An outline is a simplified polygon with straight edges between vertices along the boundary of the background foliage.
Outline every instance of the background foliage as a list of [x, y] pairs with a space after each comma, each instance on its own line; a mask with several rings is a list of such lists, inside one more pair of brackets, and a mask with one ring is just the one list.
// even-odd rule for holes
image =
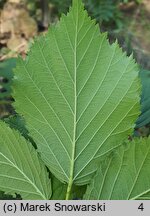
[[[124, 51], [126, 51], [128, 55], [133, 52], [135, 58], [139, 65], [140, 71], [139, 75], [142, 83], [141, 106], [141, 114], [136, 122], [135, 131], [134, 135], [143, 137], [150, 135], [150, 60], [150, 28], [149, 24], [150, 10], [150, 2], [146, 0], [133, 0], [135, 1], [127, 0], [83, 0], [90, 16], [96, 19], [100, 26], [101, 31], [108, 31], [110, 42], [113, 42], [116, 37]], [[21, 24], [13, 22], [13, 31], [9, 29], [9, 24], [4, 23], [5, 29], [4, 34], [0, 38], [0, 92], [0, 117], [2, 118], [12, 126], [10, 127], [18, 128], [22, 134], [30, 139], [27, 134], [29, 133], [25, 128], [20, 116], [17, 116], [11, 105], [13, 99], [11, 95], [11, 82], [13, 75], [13, 68], [15, 65], [15, 58], [19, 53], [24, 58], [32, 40], [33, 36], [40, 34], [47, 31], [47, 24], [46, 27], [42, 24], [42, 18], [47, 12], [41, 9], [42, 7], [40, 1], [26, 0], [20, 0], [14, 7], [12, 3], [11, 8], [17, 10], [21, 11], [23, 29], [20, 28]], [[64, 0], [60, 1], [56, 0], [49, 0], [47, 1], [42, 1], [49, 5], [48, 19], [46, 19], [51, 24], [57, 22], [62, 12], [66, 14], [71, 4], [71, 0]], [[6, 4], [10, 4], [11, 1], [7, 0], [2, 0], [0, 3], [1, 12], [7, 12]], [[1, 199], [5, 199], [10, 198], [0, 193]], [[9, 14], [15, 15], [9, 10]], [[6, 22], [7, 13], [4, 17]], [[20, 32], [15, 32], [17, 28]], [[18, 16], [16, 20], [20, 19]], [[32, 22], [32, 25], [28, 24]], [[11, 118], [7, 118], [10, 116], [11, 114]], [[34, 144], [31, 138], [31, 142]]]

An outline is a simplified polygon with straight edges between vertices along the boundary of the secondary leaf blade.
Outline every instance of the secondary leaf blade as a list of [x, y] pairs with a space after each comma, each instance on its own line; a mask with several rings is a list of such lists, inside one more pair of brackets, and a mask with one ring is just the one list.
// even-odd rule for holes
[[64, 200], [66, 195], [67, 185], [68, 184], [64, 184], [58, 180], [58, 179], [53, 176], [51, 176], [52, 184], [52, 193], [51, 200]]
[[60, 180], [69, 184], [70, 189], [73, 183], [80, 185], [88, 183], [97, 169], [101, 156], [111, 151], [119, 145], [121, 141], [131, 134], [134, 127], [134, 122], [139, 112], [139, 97], [138, 90], [139, 86], [138, 79], [138, 69], [131, 56], [128, 59], [115, 42], [111, 47], [106, 38], [106, 34], [100, 34], [98, 25], [89, 18], [80, 0], [73, 0], [73, 6], [67, 16], [63, 15], [59, 23], [55, 26], [51, 27], [47, 36], [37, 39], [33, 45], [25, 62], [19, 58], [15, 74], [14, 89], [15, 107], [18, 113], [24, 116], [29, 134], [35, 142], [43, 160], [53, 174]]
[[32, 199], [49, 199], [51, 195], [51, 183], [49, 177], [48, 179], [48, 174], [44, 165], [40, 160], [37, 153], [31, 144], [23, 137], [16, 131], [11, 129], [4, 123], [0, 121], [0, 190], [4, 191], [9, 194], [13, 195], [16, 193], [21, 194], [22, 198], [31, 200]]
[[136, 127], [139, 128], [146, 125], [146, 124], [150, 123], [150, 93], [149, 95], [150, 91], [150, 71], [146, 70], [141, 70], [140, 73], [140, 78], [142, 83], [142, 87], [141, 104], [141, 114], [138, 119], [136, 123]]
[[129, 142], [127, 147], [122, 146], [114, 155], [109, 157], [106, 161], [102, 162], [100, 167], [94, 179], [93, 179], [86, 192], [85, 199], [92, 199], [111, 200], [117, 200], [140, 199], [149, 196], [150, 188], [150, 168], [149, 170], [150, 164], [150, 138], [146, 139], [136, 139], [130, 143]]

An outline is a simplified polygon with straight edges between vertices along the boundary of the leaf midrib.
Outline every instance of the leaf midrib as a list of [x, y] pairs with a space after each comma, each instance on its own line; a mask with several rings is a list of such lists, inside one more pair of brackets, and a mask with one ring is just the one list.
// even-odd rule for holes
[[[73, 182], [74, 176], [75, 157], [76, 138], [76, 133], [77, 117], [77, 82], [76, 84], [77, 78], [77, 47], [78, 31], [78, 9], [77, 12], [76, 17], [77, 17], [75, 25], [75, 34], [74, 51], [74, 124], [73, 137], [72, 148], [72, 152], [70, 168], [70, 173], [68, 185], [67, 190], [66, 196], [66, 200], [69, 199], [70, 195]], [[78, 3], [77, 1], [77, 5], [78, 7]]]

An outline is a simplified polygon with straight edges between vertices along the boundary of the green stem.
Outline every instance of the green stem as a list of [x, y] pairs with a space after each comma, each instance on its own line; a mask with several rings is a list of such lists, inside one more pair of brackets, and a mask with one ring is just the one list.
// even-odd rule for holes
[[70, 181], [67, 188], [66, 199], [67, 200], [71, 199], [70, 198], [71, 191], [72, 187], [72, 181]]

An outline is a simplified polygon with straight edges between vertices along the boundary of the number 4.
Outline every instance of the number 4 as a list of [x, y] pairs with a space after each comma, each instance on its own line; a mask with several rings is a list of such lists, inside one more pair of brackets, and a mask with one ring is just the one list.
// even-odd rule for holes
[[143, 203], [141, 203], [138, 208], [139, 210], [143, 211], [144, 209]]

